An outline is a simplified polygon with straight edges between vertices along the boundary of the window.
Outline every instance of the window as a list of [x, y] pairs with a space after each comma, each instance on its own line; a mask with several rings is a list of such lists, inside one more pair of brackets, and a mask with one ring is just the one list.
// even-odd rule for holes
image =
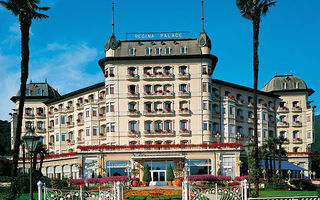
[[293, 109], [294, 108], [298, 107], [298, 103], [300, 102], [297, 101], [296, 101], [292, 102]]
[[285, 138], [286, 138], [286, 131], [281, 131], [279, 136]]
[[294, 116], [293, 117], [293, 122], [294, 122], [298, 121], [298, 117], [300, 117], [296, 115]]
[[38, 89], [38, 95], [42, 95], [42, 90], [40, 89]]
[[254, 134], [254, 129], [253, 128], [249, 128], [249, 136], [253, 136]]
[[97, 112], [96, 108], [93, 108], [92, 112], [92, 116], [95, 117], [97, 116]]
[[230, 105], [229, 108], [229, 114], [232, 115], [234, 114], [234, 106]]
[[59, 140], [59, 133], [56, 133], [56, 142], [60, 141]]
[[299, 147], [294, 147], [293, 150], [293, 152], [299, 152]]
[[110, 130], [111, 132], [115, 132], [115, 123], [110, 123]]
[[90, 111], [88, 107], [86, 110], [86, 117], [89, 117], [90, 115]]
[[286, 85], [288, 85], [284, 82], [282, 82], [281, 86], [282, 84], [282, 89], [286, 89]]
[[308, 130], [307, 133], [307, 138], [310, 139], [311, 139], [312, 134], [310, 133], [312, 133], [311, 130]]
[[152, 122], [149, 121], [145, 122], [145, 126], [147, 127], [145, 127], [147, 131], [150, 131], [151, 129], [151, 123]]
[[27, 88], [26, 95], [29, 96], [31, 95], [31, 91], [28, 89]]
[[115, 108], [114, 107], [114, 102], [110, 102], [110, 112], [114, 112]]
[[180, 120], [180, 129], [182, 130], [183, 129], [187, 129], [187, 121], [186, 120], [182, 120], [181, 122]]
[[65, 116], [61, 116], [61, 124], [65, 124]]
[[187, 89], [187, 85], [185, 84], [180, 84], [180, 89], [179, 87], [180, 91], [183, 91]]
[[55, 124], [58, 125], [59, 123], [59, 118], [57, 116], [55, 119]]
[[61, 141], [66, 141], [66, 135], [67, 134], [63, 133], [61, 135]]
[[202, 72], [203, 74], [207, 74], [207, 67], [208, 66], [204, 65], [202, 67]]
[[129, 51], [129, 55], [135, 55], [135, 48], [130, 48]]
[[155, 129], [162, 129], [162, 122], [160, 121], [156, 121], [155, 124]]
[[298, 138], [299, 132], [300, 131], [293, 131], [293, 139], [294, 139]]
[[90, 128], [88, 126], [86, 129], [86, 136], [90, 136]]
[[266, 117], [267, 115], [264, 111], [262, 115], [263, 120], [266, 120]]
[[187, 69], [187, 66], [180, 66], [179, 69], [179, 73], [183, 73], [182, 74], [186, 73]]
[[183, 46], [180, 48], [180, 53], [182, 54], [186, 54], [187, 52], [187, 47]]
[[285, 120], [285, 116], [280, 116], [280, 117], [279, 121], [282, 122], [286, 121]]
[[170, 128], [170, 121], [165, 121], [164, 126], [165, 124], [165, 130], [171, 129]]
[[110, 94], [114, 94], [114, 85], [110, 85]]
[[207, 92], [208, 91], [207, 87], [208, 89], [208, 82], [207, 84], [206, 82], [202, 84], [202, 90], [203, 92]]
[[203, 110], [207, 110], [208, 108], [208, 101], [205, 101], [204, 99], [203, 104]]
[[131, 121], [130, 123], [129, 121], [129, 130], [136, 130], [136, 122], [135, 121]]
[[208, 122], [206, 121], [204, 122], [203, 123], [203, 130], [206, 131], [208, 130]]
[[294, 82], [293, 87], [294, 89], [298, 89], [299, 84], [297, 83], [299, 82]]
[[160, 55], [161, 49], [160, 47], [156, 47], [155, 52], [156, 55]]
[[92, 135], [95, 136], [97, 136], [97, 127], [93, 127], [92, 131]]
[[167, 55], [171, 54], [171, 48], [170, 47], [166, 47], [165, 50], [165, 54], [167, 54]]
[[146, 49], [145, 47], [145, 55], [150, 55], [151, 54], [151, 50], [148, 46]]
[[110, 94], [109, 93], [109, 85], [106, 85], [105, 89], [106, 87], [106, 95]]
[[311, 121], [311, 117], [308, 113], [307, 118], [307, 122], [310, 122]]

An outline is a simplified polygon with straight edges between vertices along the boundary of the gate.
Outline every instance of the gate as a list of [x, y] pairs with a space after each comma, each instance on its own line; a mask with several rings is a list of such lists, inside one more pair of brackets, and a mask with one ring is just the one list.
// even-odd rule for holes
[[240, 185], [232, 186], [226, 186], [224, 187], [220, 186], [216, 183], [214, 187], [201, 187], [193, 185], [188, 181], [186, 179], [183, 183], [182, 190], [182, 199], [185, 200], [247, 200], [247, 188], [246, 184], [247, 182], [246, 180], [242, 181]]
[[49, 188], [45, 187], [45, 183], [44, 185], [40, 180], [38, 183], [38, 199], [51, 200], [123, 200], [123, 184], [120, 182], [114, 183], [112, 188], [111, 188], [107, 190], [98, 190], [86, 191], [81, 188], [80, 186], [80, 190], [68, 190]]

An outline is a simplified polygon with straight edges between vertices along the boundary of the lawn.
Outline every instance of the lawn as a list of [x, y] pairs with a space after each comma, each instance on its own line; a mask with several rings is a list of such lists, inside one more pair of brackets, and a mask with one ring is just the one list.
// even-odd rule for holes
[[[30, 198], [30, 194], [23, 194], [17, 199], [20, 200], [29, 200]], [[2, 200], [6, 199], [7, 196], [8, 198], [8, 194], [4, 193], [0, 193], [0, 200]], [[34, 193], [34, 199], [37, 199], [37, 193]]]
[[291, 196], [316, 196], [318, 195], [317, 191], [286, 191], [268, 190], [262, 190], [259, 192], [259, 196], [262, 197], [274, 197]]

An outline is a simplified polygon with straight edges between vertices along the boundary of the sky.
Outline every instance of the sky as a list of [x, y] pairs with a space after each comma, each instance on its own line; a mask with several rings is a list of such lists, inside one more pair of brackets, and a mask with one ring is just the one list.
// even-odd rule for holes
[[[51, 17], [47, 19], [33, 21], [30, 32], [30, 44], [29, 81], [42, 82], [47, 78], [49, 84], [63, 94], [103, 81], [104, 77], [97, 61], [105, 56], [104, 46], [111, 33], [111, 0], [97, 0], [88, 2], [76, 0], [56, 0], [54, 1], [41, 1], [41, 6], [48, 6], [52, 9], [45, 13]], [[320, 73], [319, 62], [320, 31], [319, 0], [300, 1], [296, 0], [279, 0], [262, 19], [260, 33], [259, 57], [260, 61], [259, 82], [259, 90], [276, 74], [293, 74], [305, 80], [308, 86], [316, 91], [310, 98], [314, 105], [320, 105], [320, 86], [319, 77]], [[250, 87], [253, 87], [252, 52], [252, 22], [241, 17], [234, 0], [204, 0], [205, 29], [212, 42], [212, 48], [211, 53], [217, 56], [219, 60], [213, 74], [214, 78]], [[190, 36], [197, 38], [201, 30], [201, 0], [163, 0], [159, 1], [135, 0], [115, 0], [115, 34], [118, 40], [126, 40], [126, 33], [137, 32], [190, 31]], [[0, 7], [0, 114], [0, 120], [9, 120], [9, 114], [15, 106], [9, 99], [19, 91], [20, 73], [20, 33], [18, 19], [2, 7]]]

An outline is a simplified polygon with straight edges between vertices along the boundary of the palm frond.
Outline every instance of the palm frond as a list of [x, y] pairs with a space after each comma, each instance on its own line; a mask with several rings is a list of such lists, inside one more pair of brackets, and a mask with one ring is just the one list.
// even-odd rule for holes
[[41, 11], [45, 11], [50, 10], [50, 7], [39, 7], [37, 8], [40, 12], [41, 9]]
[[262, 15], [266, 15], [266, 14], [271, 6], [275, 6], [276, 2], [277, 1], [273, 1], [273, 2], [268, 3], [263, 6], [262, 9]]
[[32, 16], [33, 19], [42, 19], [49, 18], [49, 16], [38, 12], [33, 11]]

